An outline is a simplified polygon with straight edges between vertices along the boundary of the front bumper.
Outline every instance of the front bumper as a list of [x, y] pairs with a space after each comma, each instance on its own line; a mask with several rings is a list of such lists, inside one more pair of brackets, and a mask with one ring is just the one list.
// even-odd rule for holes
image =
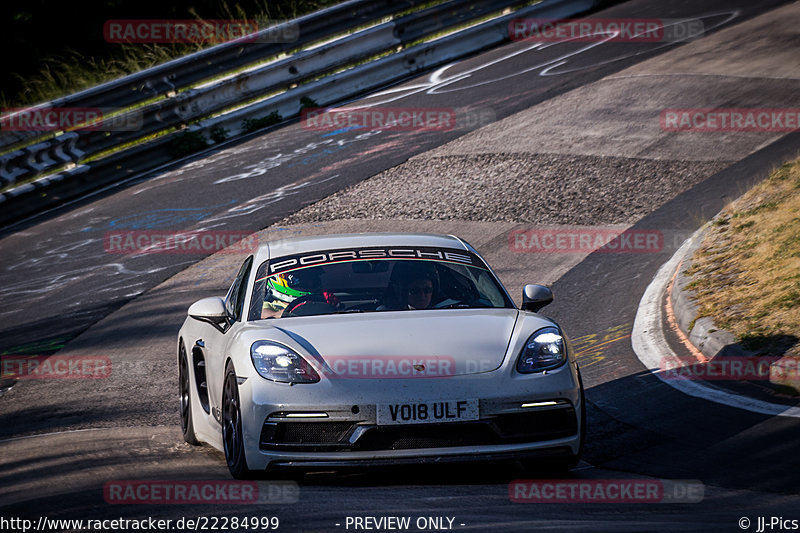
[[[462, 461], [529, 458], [539, 456], [573, 456], [579, 454], [580, 444], [581, 396], [575, 366], [569, 364], [545, 374], [499, 376], [497, 372], [440, 379], [386, 380], [339, 380], [292, 386], [273, 383], [252, 375], [240, 385], [245, 450], [249, 469], [256, 470], [297, 467], [314, 467], [416, 464]], [[383, 403], [469, 399], [479, 399], [479, 419], [473, 421], [377, 426], [376, 405]]]
[[263, 451], [301, 451], [310, 452], [408, 450], [414, 449], [459, 447], [468, 444], [486, 446], [549, 441], [567, 438], [577, 434], [578, 422], [574, 407], [565, 399], [555, 406], [538, 409], [527, 409], [522, 412], [501, 414], [472, 421], [441, 423], [392, 425], [382, 426], [367, 422], [313, 420], [298, 421], [280, 416], [270, 416], [263, 425], [258, 448]]
[[459, 454], [416, 455], [411, 457], [399, 456], [372, 458], [344, 458], [276, 459], [270, 462], [266, 470], [271, 471], [302, 469], [333, 468], [352, 468], [415, 465], [423, 465], [430, 464], [435, 465], [462, 462], [484, 462], [522, 460], [537, 458], [566, 458], [574, 456], [572, 446], [551, 446], [530, 450], [514, 450], [502, 452], [480, 452], [466, 453], [462, 450]]

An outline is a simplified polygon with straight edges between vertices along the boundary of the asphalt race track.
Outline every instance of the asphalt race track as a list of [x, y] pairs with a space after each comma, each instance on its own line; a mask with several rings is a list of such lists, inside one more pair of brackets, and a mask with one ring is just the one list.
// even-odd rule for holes
[[[687, 396], [647, 372], [632, 349], [630, 335], [642, 296], [658, 270], [696, 229], [772, 169], [800, 152], [800, 133], [675, 136], [659, 129], [658, 110], [670, 107], [796, 107], [800, 91], [797, 50], [800, 9], [789, 2], [631, 0], [592, 14], [599, 18], [698, 19], [706, 24], [704, 37], [685, 43], [561, 43], [551, 46], [510, 43], [360, 100], [363, 105], [424, 108], [455, 108], [481, 119], [449, 131], [314, 131], [292, 122], [108, 189], [0, 231], [0, 354], [30, 355], [67, 354], [109, 357], [115, 371], [105, 380], [3, 380], [0, 401], [0, 517], [92, 519], [139, 518], [278, 517], [282, 532], [391, 530], [387, 527], [357, 528], [352, 517], [411, 517], [410, 531], [449, 529], [469, 531], [755, 531], [759, 517], [782, 517], [783, 530], [800, 522], [800, 419], [765, 415]], [[223, 456], [209, 447], [195, 448], [182, 443], [177, 407], [176, 334], [192, 301], [225, 291], [243, 257], [232, 254], [120, 254], [108, 249], [108, 232], [133, 230], [257, 232], [261, 238], [346, 231], [427, 231], [462, 235], [485, 255], [516, 299], [526, 281], [551, 284], [557, 300], [544, 311], [559, 322], [576, 342], [589, 406], [589, 432], [583, 461], [567, 480], [666, 480], [702, 491], [660, 503], [516, 503], [510, 496], [510, 482], [532, 478], [515, 463], [309, 472], [273, 486], [261, 479], [262, 499], [255, 505], [224, 503], [185, 505], [109, 504], [103, 487], [120, 480], [229, 480]], [[558, 215], [547, 223], [621, 226], [664, 233], [664, 249], [648, 254], [523, 254], [509, 250], [509, 231], [537, 227], [534, 215], [505, 220], [477, 214], [461, 217], [402, 207], [402, 183], [424, 166], [453, 160], [504, 178], [494, 156], [510, 154], [535, 168], [605, 161], [612, 172], [635, 160], [640, 177], [681, 168], [687, 177], [666, 194], [644, 193], [629, 204], [609, 202], [602, 191], [632, 185], [605, 183], [605, 173], [584, 186], [593, 193], [570, 204], [566, 192]], [[430, 186], [431, 211], [455, 195]], [[784, 396], [767, 399], [790, 408], [799, 402]], [[607, 205], [590, 220], [584, 217], [594, 203]]]

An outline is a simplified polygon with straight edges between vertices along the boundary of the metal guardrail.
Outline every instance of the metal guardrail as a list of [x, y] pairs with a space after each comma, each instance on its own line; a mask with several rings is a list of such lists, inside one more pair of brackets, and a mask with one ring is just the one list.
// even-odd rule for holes
[[[145, 108], [116, 118], [116, 123], [143, 125], [124, 132], [106, 132], [103, 124], [96, 129], [78, 131], [79, 138], [63, 142], [60, 135], [48, 140], [50, 132], [22, 131], [0, 131], [0, 151], [25, 143], [40, 142], [0, 156], [0, 186], [5, 186], [43, 173], [70, 162], [74, 162], [102, 151], [191, 120], [186, 111], [190, 109], [169, 97], [183, 94], [178, 92], [198, 82], [229, 73], [289, 50], [296, 49], [347, 31], [361, 24], [366, 24], [422, 4], [424, 0], [407, 0], [400, 2], [385, 0], [353, 0], [261, 31], [244, 41], [227, 42], [69, 96], [35, 106], [30, 109], [75, 108], [87, 107], [119, 110], [155, 98], [165, 98]], [[291, 42], [266, 42], [283, 33], [296, 33], [296, 39]], [[9, 115], [19, 114], [28, 110], [21, 110]]]
[[[359, 25], [368, 23], [423, 4], [430, 0], [351, 0], [260, 31], [255, 36], [244, 41], [233, 41], [220, 44], [164, 63], [153, 67], [34, 107], [39, 108], [75, 107], [91, 107], [121, 109], [149, 99], [161, 97], [173, 91], [179, 91], [195, 84], [255, 63], [269, 57], [310, 44], [347, 31]], [[0, 132], [0, 149], [41, 136], [36, 132]], [[289, 42], [275, 42], [274, 35], [296, 34], [297, 38]]]
[[[300, 98], [308, 97], [321, 106], [329, 105], [406, 78], [420, 72], [496, 45], [508, 40], [508, 22], [517, 17], [565, 18], [593, 8], [596, 0], [548, 0], [434, 40], [403, 49], [408, 44], [520, 3], [520, 0], [451, 0], [335, 40], [318, 47], [299, 52], [287, 58], [197, 89], [191, 89], [131, 112], [116, 120], [123, 120], [139, 113], [142, 127], [133, 131], [76, 131], [0, 156], [0, 180], [15, 180], [30, 173], [40, 174], [68, 163], [79, 164], [64, 172], [48, 176], [0, 194], [0, 223], [6, 223], [69, 198], [174, 160], [169, 144], [187, 132], [214, 137], [212, 133], [226, 131], [228, 138], [248, 132], [244, 121], [261, 118], [275, 112], [284, 118], [297, 116], [301, 110]], [[80, 164], [87, 157], [171, 127], [182, 126], [193, 122], [186, 131], [169, 134], [84, 164]], [[402, 50], [337, 73], [335, 71], [383, 53]], [[274, 93], [279, 94], [229, 112], [225, 109]], [[359, 10], [366, 2], [358, 0], [340, 5]], [[419, 2], [394, 3], [395, 13]], [[360, 12], [350, 19], [351, 26], [368, 16]], [[385, 13], [373, 5], [366, 9], [370, 14]], [[71, 102], [87, 102], [79, 92]], [[376, 2], [385, 10], [387, 2]], [[151, 74], [138, 73], [142, 80]]]
[[190, 89], [174, 96], [125, 113], [110, 120], [123, 128], [108, 128], [101, 124], [97, 129], [86, 129], [74, 132], [77, 136], [60, 136], [54, 139], [5, 156], [0, 156], [0, 182], [10, 183], [52, 170], [70, 162], [78, 161], [170, 128], [180, 127], [235, 106], [241, 102], [278, 92], [400, 46], [404, 46], [431, 33], [501, 9], [508, 4], [508, 0], [485, 0], [477, 4], [472, 0], [454, 0], [397, 19], [337, 40], [318, 48], [302, 51], [288, 58], [198, 89]]

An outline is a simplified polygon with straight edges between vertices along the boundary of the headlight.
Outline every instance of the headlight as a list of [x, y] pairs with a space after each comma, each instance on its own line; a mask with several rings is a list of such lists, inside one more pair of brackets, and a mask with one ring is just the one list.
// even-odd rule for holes
[[255, 368], [262, 377], [273, 381], [285, 383], [313, 383], [319, 381], [319, 376], [306, 360], [289, 348], [280, 344], [269, 341], [257, 341], [251, 347], [251, 358]]
[[530, 373], [553, 369], [563, 364], [566, 360], [566, 349], [564, 339], [557, 327], [546, 327], [537, 331], [529, 337], [517, 362], [517, 370], [521, 373]]

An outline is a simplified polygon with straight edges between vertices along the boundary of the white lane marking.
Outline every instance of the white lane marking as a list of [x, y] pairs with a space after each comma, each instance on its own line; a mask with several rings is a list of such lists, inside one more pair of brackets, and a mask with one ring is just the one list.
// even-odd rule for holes
[[[395, 87], [366, 96], [361, 101], [366, 103], [349, 108], [356, 109], [384, 105], [423, 92], [430, 94], [445, 94], [450, 92], [461, 91], [504, 81], [520, 75], [540, 69], [539, 76], [548, 76], [561, 75], [589, 69], [638, 56], [675, 45], [683, 41], [691, 41], [699, 35], [689, 35], [684, 39], [664, 43], [635, 52], [613, 55], [608, 59], [575, 66], [565, 69], [559, 68], [579, 58], [581, 54], [612, 41], [620, 33], [615, 31], [596, 31], [591, 34], [597, 36], [598, 40], [554, 58], [545, 59], [542, 63], [504, 75], [448, 89], [443, 88], [471, 77], [477, 72], [530, 51], [537, 53], [562, 45], [581, 44], [581, 39], [577, 38], [548, 43], [536, 42], [448, 77], [445, 72], [464, 61], [458, 61], [445, 65], [429, 75], [427, 82]], [[724, 20], [711, 23], [703, 29], [703, 34], [727, 24], [740, 15], [740, 10], [732, 10], [701, 14], [691, 18], [672, 21], [664, 27], [670, 26], [693, 20], [719, 18]], [[374, 98], [383, 98], [377, 101], [371, 102]], [[381, 97], [394, 95], [388, 98]]]
[[638, 358], [647, 369], [666, 384], [687, 395], [727, 406], [767, 415], [800, 418], [800, 408], [767, 402], [743, 396], [716, 388], [697, 381], [674, 379], [666, 379], [661, 372], [661, 362], [668, 358], [678, 358], [666, 341], [662, 327], [663, 321], [661, 303], [662, 297], [673, 273], [689, 248], [695, 240], [699, 238], [703, 228], [701, 228], [681, 246], [668, 262], [661, 267], [643, 295], [634, 322], [631, 339], [632, 347]]
[[[664, 43], [659, 46], [649, 48], [625, 55], [616, 56], [610, 59], [593, 63], [589, 65], [556, 72], [548, 72], [561, 65], [554, 65], [549, 67], [540, 73], [541, 76], [552, 75], [558, 75], [570, 73], [612, 63], [618, 61], [645, 54], [683, 42], [691, 41], [697, 38], [698, 34], [686, 35], [686, 38]], [[695, 20], [720, 17], [726, 17], [721, 22], [713, 23], [703, 29], [702, 34], [727, 24], [739, 16], [741, 10], [736, 10], [716, 12], [699, 15], [695, 17], [676, 20], [664, 25], [664, 27], [667, 27]], [[644, 33], [638, 33], [634, 37], [645, 35]], [[603, 34], [595, 32], [596, 35]], [[568, 63], [564, 60], [562, 64]], [[705, 36], [701, 34], [700, 38]]]

